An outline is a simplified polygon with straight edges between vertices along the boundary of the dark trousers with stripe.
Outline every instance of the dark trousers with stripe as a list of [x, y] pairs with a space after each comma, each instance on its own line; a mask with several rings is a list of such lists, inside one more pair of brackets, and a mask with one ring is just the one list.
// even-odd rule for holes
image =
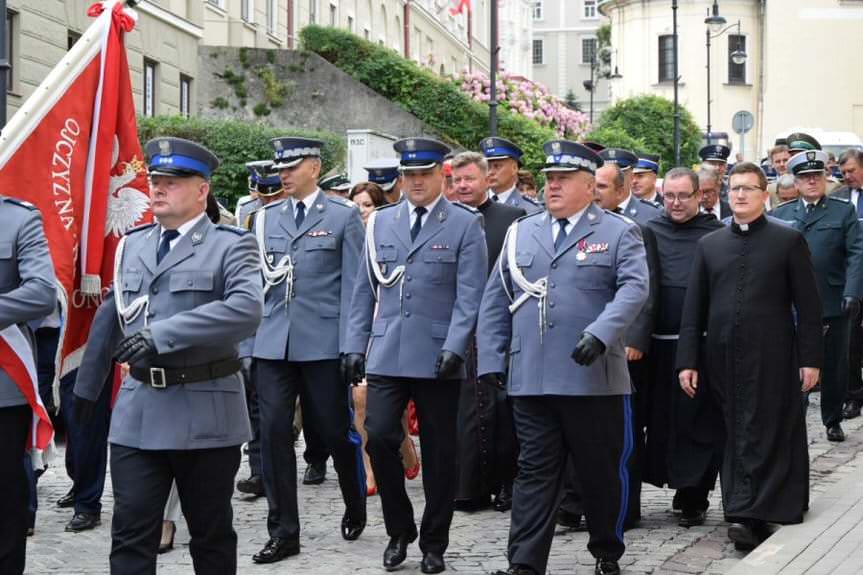
[[824, 338], [824, 367], [821, 373], [821, 412], [823, 425], [827, 427], [841, 423], [843, 419], [842, 410], [848, 389], [849, 369], [850, 321], [844, 316], [823, 319], [827, 329]]
[[0, 408], [0, 490], [4, 494], [0, 500], [0, 568], [0, 574], [19, 575], [25, 571], [26, 534], [28, 523], [28, 484], [24, 464], [24, 457], [28, 432], [32, 416], [31, 408], [27, 405]]
[[539, 573], [545, 573], [555, 527], [555, 515], [566, 473], [567, 456], [571, 456], [583, 498], [583, 505], [589, 531], [588, 550], [596, 558], [619, 559], [624, 552], [623, 525], [626, 516], [629, 484], [628, 461], [633, 449], [632, 409], [630, 396], [512, 396], [514, 417], [520, 448], [519, 467], [514, 486], [508, 553], [510, 564], [527, 565]]
[[423, 471], [423, 487], [426, 503], [421, 523], [419, 545], [422, 552], [444, 553], [449, 543], [449, 530], [453, 515], [456, 484], [455, 446], [457, 441], [456, 426], [460, 381], [386, 377], [369, 374], [368, 379], [368, 390], [365, 426], [368, 435], [367, 448], [379, 490], [387, 534], [392, 538], [416, 529], [413, 508], [406, 492], [404, 470], [399, 450], [404, 437], [401, 419], [409, 399], [413, 398], [417, 409]]
[[350, 435], [351, 416], [348, 401], [349, 388], [343, 383], [338, 359], [307, 362], [255, 359], [253, 366], [253, 376], [258, 396], [260, 413], [261, 457], [263, 479], [268, 505], [268, 530], [270, 536], [298, 540], [300, 529], [297, 498], [297, 467], [296, 454], [293, 448], [293, 422], [297, 395], [301, 395], [304, 421], [313, 421], [333, 459], [343, 499], [347, 509], [356, 516], [365, 512], [365, 475], [359, 441], [352, 441]]

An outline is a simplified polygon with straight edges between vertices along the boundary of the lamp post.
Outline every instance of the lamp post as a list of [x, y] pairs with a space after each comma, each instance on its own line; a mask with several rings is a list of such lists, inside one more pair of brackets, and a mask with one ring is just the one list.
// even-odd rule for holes
[[[714, 0], [712, 8], [708, 10], [708, 15], [705, 19], [706, 29], [706, 44], [707, 58], [706, 62], [707, 78], [706, 91], [707, 89], [707, 117], [706, 128], [708, 143], [711, 137], [712, 130], [711, 115], [711, 106], [712, 102], [711, 95], [711, 40], [718, 38], [726, 33], [733, 28], [736, 28], [739, 37], [741, 26], [739, 19], [737, 23], [726, 26], [726, 19], [719, 14], [718, 0]], [[740, 50], [739, 47], [731, 54], [731, 59], [734, 64], [742, 64], [746, 61], [747, 55], [744, 50]], [[716, 32], [711, 32], [711, 30], [716, 30]]]
[[496, 78], [498, 66], [499, 49], [498, 42], [498, 3], [496, 0], [491, 2], [490, 7], [490, 25], [491, 47], [490, 55], [491, 57], [489, 78], [490, 82], [489, 115], [489, 135], [493, 137], [497, 136], [497, 109]]
[[674, 107], [673, 119], [674, 131], [673, 142], [675, 167], [679, 167], [681, 163], [680, 152], [681, 145], [680, 122], [679, 95], [678, 49], [677, 16], [678, 4], [677, 0], [672, 0], [673, 24], [673, 72], [674, 76], [673, 81]]

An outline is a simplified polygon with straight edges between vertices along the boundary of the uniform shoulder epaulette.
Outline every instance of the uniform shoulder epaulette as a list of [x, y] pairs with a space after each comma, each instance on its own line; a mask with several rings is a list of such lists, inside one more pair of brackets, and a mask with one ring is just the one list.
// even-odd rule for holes
[[451, 204], [455, 206], [457, 206], [473, 214], [478, 214], [479, 210], [473, 207], [463, 203], [459, 201], [452, 201]]
[[401, 204], [401, 200], [397, 202], [391, 203], [380, 206], [376, 208], [375, 207], [375, 211], [381, 211], [395, 207], [400, 206]]
[[639, 197], [639, 201], [654, 208], [661, 209], [662, 206], [657, 202], [640, 198]]
[[842, 202], [847, 204], [850, 203], [850, 199], [843, 198], [837, 197], [831, 195], [827, 195], [826, 198], [830, 200]]
[[125, 234], [126, 235], [150, 229], [157, 225], [155, 221], [137, 226], [126, 231]]
[[280, 206], [281, 205], [285, 202], [290, 200], [288, 198], [284, 198], [282, 199], [267, 203], [267, 204], [260, 207], [255, 210], [256, 211], [260, 209], [270, 209], [276, 206]]
[[538, 207], [542, 207], [542, 204], [536, 200], [529, 196], [525, 194], [522, 194], [521, 196], [523, 200]]
[[7, 202], [14, 204], [32, 211], [37, 209], [35, 205], [27, 201], [16, 198], [8, 197], [9, 196], [2, 198]]
[[622, 214], [617, 213], [606, 209], [603, 209], [604, 213], [612, 216], [622, 220], [627, 223], [632, 224], [636, 224], [635, 220], [632, 219]]
[[519, 222], [525, 220], [532, 217], [544, 215], [546, 213], [543, 211], [536, 211], [534, 212], [525, 214], [525, 215], [519, 217], [514, 221]]
[[225, 224], [216, 224], [216, 228], [222, 230], [231, 232], [241, 236], [250, 232], [247, 230], [233, 225]]
[[798, 202], [798, 199], [791, 199], [782, 202], [775, 207], [774, 210], [784, 206], [790, 205], [796, 202]]
[[342, 207], [346, 207], [351, 208], [355, 206], [356, 204], [350, 200], [343, 198], [339, 196], [328, 196], [327, 198], [329, 202]]

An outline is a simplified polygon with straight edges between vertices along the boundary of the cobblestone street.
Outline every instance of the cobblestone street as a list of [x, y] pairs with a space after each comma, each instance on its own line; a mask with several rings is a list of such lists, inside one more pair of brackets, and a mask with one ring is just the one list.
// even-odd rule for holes
[[[239, 538], [239, 572], [244, 574], [295, 573], [317, 574], [382, 573], [381, 556], [387, 541], [378, 497], [369, 498], [369, 525], [359, 541], [344, 542], [338, 532], [343, 510], [334, 472], [330, 466], [326, 482], [319, 486], [300, 486], [302, 554], [270, 566], [253, 565], [251, 558], [267, 541], [265, 499], [234, 498], [235, 525]], [[717, 490], [714, 494], [706, 525], [688, 530], [678, 527], [670, 509], [671, 492], [645, 486], [641, 527], [626, 533], [627, 552], [620, 562], [625, 574], [726, 573], [744, 557], [727, 540]], [[93, 531], [77, 534], [63, 532], [72, 510], [56, 508], [55, 503], [71, 486], [62, 467], [62, 450], [38, 485], [40, 506], [34, 535], [28, 542], [28, 574], [107, 574], [112, 498], [109, 478], [103, 502], [102, 525]], [[470, 514], [456, 512], [447, 556], [448, 572], [478, 574], [507, 567], [505, 553], [510, 514], [501, 514], [491, 510]], [[808, 422], [813, 500], [863, 462], [863, 417], [845, 423], [848, 440], [840, 444], [828, 444], [821, 425], [816, 393], [807, 413]], [[592, 574], [593, 560], [586, 549], [586, 532], [565, 532], [555, 538], [548, 569], [553, 574]], [[159, 557], [159, 573], [168, 575], [193, 573], [187, 529], [180, 523], [173, 552]], [[408, 483], [418, 519], [422, 511], [422, 486], [420, 478]], [[402, 572], [419, 572], [420, 551], [415, 544], [411, 546]], [[303, 467], [300, 445], [298, 456], [301, 478]], [[247, 476], [245, 461], [239, 475]]]

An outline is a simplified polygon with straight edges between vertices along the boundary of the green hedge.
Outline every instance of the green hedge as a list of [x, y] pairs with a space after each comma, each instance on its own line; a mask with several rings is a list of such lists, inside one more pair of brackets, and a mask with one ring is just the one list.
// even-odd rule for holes
[[[659, 96], [651, 95], [643, 95], [619, 101], [603, 112], [599, 122], [599, 128], [586, 137], [592, 140], [595, 133], [597, 141], [603, 144], [603, 136], [609, 136], [610, 145], [620, 145], [612, 141], [617, 137], [631, 137], [634, 142], [644, 144], [640, 150], [660, 155], [662, 159], [661, 174], [674, 166], [674, 144], [673, 140], [674, 110], [673, 102]], [[692, 166], [699, 161], [698, 152], [701, 145], [700, 129], [687, 109], [680, 105], [681, 155], [681, 166]]]
[[248, 192], [248, 173], [245, 167], [246, 162], [272, 158], [272, 150], [268, 144], [271, 138], [281, 136], [297, 136], [317, 138], [325, 142], [322, 152], [322, 174], [344, 165], [346, 150], [344, 138], [329, 132], [314, 132], [286, 129], [276, 129], [256, 123], [233, 121], [205, 120], [198, 118], [186, 118], [179, 116], [163, 116], [151, 118], [138, 117], [138, 132], [142, 145], [150, 139], [159, 136], [171, 136], [185, 138], [202, 144], [215, 153], [221, 160], [221, 165], [212, 177], [213, 192], [221, 198], [229, 198], [232, 202]]
[[[477, 150], [481, 139], [488, 135], [489, 107], [472, 99], [460, 91], [453, 81], [446, 80], [402, 57], [395, 51], [367, 41], [349, 32], [329, 27], [307, 26], [299, 33], [303, 48], [319, 55], [381, 95], [399, 104], [439, 133], [440, 137], [452, 144], [470, 150]], [[535, 172], [545, 163], [541, 145], [546, 141], [557, 138], [555, 132], [521, 116], [498, 107], [498, 135], [514, 141], [525, 151], [524, 162], [526, 168]]]

